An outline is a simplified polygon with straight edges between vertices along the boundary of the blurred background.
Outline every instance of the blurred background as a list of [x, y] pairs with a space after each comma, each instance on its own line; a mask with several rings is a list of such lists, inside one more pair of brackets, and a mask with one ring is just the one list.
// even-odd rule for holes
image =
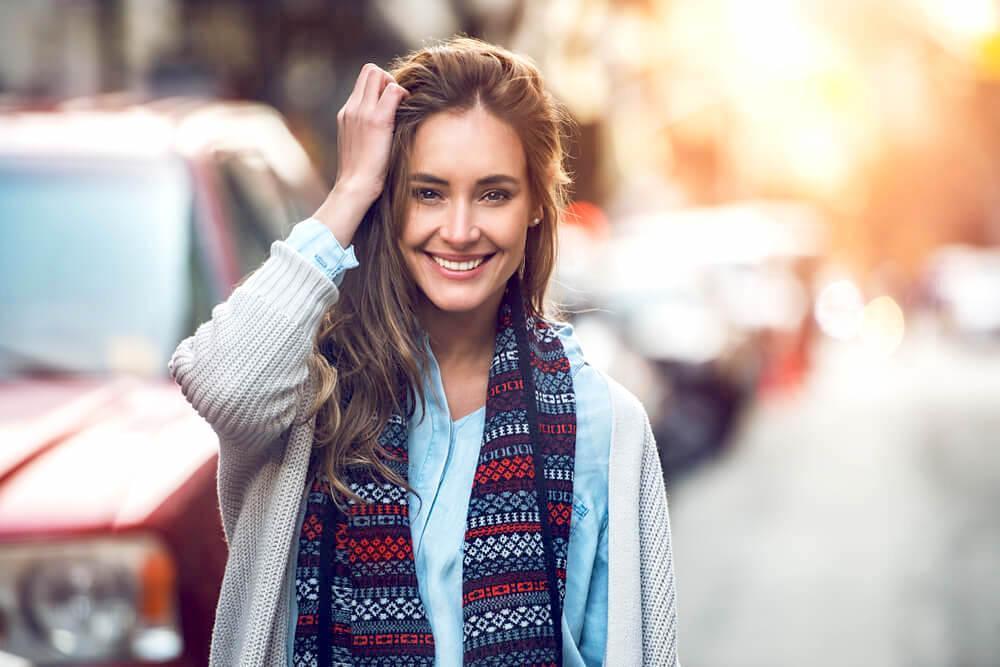
[[570, 143], [573, 202], [562, 230], [555, 296], [580, 335], [588, 358], [641, 396], [654, 425], [670, 501], [678, 582], [679, 644], [684, 667], [830, 666], [984, 666], [1000, 664], [1000, 378], [1000, 3], [993, 0], [451, 0], [34, 0], [0, 2], [0, 502], [0, 664], [204, 664], [225, 551], [215, 503], [216, 442], [165, 374], [170, 353], [297, 222], [313, 212], [335, 179], [336, 117], [362, 67], [462, 31], [533, 57], [579, 126]]

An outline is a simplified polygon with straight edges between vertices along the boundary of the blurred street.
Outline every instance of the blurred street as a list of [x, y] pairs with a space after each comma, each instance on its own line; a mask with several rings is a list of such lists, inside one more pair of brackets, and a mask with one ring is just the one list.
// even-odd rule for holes
[[676, 483], [670, 492], [679, 586], [680, 646], [686, 667], [713, 666], [985, 666], [998, 664], [1000, 649], [1000, 523], [994, 513], [1000, 502], [1000, 358], [995, 349], [961, 347], [920, 326], [909, 329], [906, 341], [893, 358], [876, 360], [842, 343], [824, 342], [812, 378], [799, 396], [764, 399], [749, 413], [729, 454]]
[[[559, 158], [570, 176], [565, 205], [552, 219], [558, 244], [545, 305], [574, 326], [589, 363], [634, 392], [650, 417], [668, 490], [676, 566], [679, 656], [684, 667], [1000, 667], [1000, 330], [1000, 1], [670, 0], [328, 0], [36, 0], [0, 3], [0, 476], [0, 665], [205, 666], [228, 553], [219, 510], [218, 437], [167, 373], [170, 356], [300, 223], [317, 211], [341, 175], [339, 118], [365, 62], [392, 69], [397, 58], [460, 33], [497, 43], [534, 62], [564, 117]], [[517, 196], [498, 189], [459, 192], [446, 180], [434, 197], [492, 217]], [[430, 187], [383, 199], [401, 213]]]

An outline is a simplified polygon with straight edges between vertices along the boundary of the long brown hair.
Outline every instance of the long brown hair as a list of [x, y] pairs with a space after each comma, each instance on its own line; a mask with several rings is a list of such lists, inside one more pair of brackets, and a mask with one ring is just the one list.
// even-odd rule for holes
[[415, 314], [418, 292], [397, 244], [407, 207], [409, 159], [416, 131], [422, 122], [439, 111], [463, 112], [480, 106], [515, 129], [524, 147], [531, 200], [543, 212], [541, 224], [528, 228], [524, 262], [518, 270], [528, 316], [551, 320], [558, 314], [557, 306], [545, 297], [556, 260], [557, 228], [567, 201], [567, 187], [571, 181], [564, 164], [564, 142], [573, 123], [565, 109], [544, 87], [540, 72], [530, 59], [493, 44], [462, 35], [421, 48], [394, 60], [388, 69], [398, 83], [410, 92], [397, 109], [388, 170], [382, 194], [367, 213], [352, 240], [360, 265], [344, 274], [339, 301], [324, 315], [309, 364], [316, 381], [316, 395], [307, 418], [316, 413], [315, 447], [324, 450], [318, 460], [331, 483], [333, 500], [344, 510], [343, 497], [362, 500], [348, 488], [343, 475], [348, 467], [363, 466], [375, 480], [375, 473], [412, 491], [411, 487], [384, 463], [388, 454], [376, 440], [393, 411], [412, 417], [417, 395], [425, 402], [421, 374], [430, 362], [421, 344], [422, 330]]

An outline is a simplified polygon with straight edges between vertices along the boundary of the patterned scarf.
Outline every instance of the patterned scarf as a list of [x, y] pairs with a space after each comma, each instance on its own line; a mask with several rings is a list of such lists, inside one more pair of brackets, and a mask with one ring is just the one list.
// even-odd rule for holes
[[[563, 663], [561, 623], [572, 504], [576, 430], [575, 399], [569, 362], [557, 334], [547, 322], [526, 316], [516, 273], [508, 284], [498, 313], [493, 360], [490, 367], [484, 432], [469, 503], [463, 555], [463, 626], [464, 664], [481, 666], [532, 665], [554, 667]], [[298, 615], [293, 652], [294, 667], [340, 665], [390, 666], [434, 664], [434, 639], [417, 587], [407, 497], [403, 487], [358, 474], [348, 484], [367, 504], [350, 503], [346, 516], [330, 501], [324, 475], [311, 478], [296, 567]], [[408, 472], [406, 417], [394, 413], [380, 433], [379, 442], [394, 458], [386, 462], [405, 480]], [[546, 511], [539, 510], [544, 497]]]

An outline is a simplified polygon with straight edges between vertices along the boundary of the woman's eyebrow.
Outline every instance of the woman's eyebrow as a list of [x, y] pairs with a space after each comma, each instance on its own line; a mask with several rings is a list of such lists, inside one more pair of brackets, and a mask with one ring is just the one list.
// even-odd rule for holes
[[[495, 174], [478, 179], [475, 185], [495, 185], [503, 183], [508, 183], [516, 186], [520, 184], [517, 178], [504, 174]], [[440, 185], [447, 185], [450, 183], [445, 179], [425, 173], [416, 173], [410, 176], [410, 180]]]

